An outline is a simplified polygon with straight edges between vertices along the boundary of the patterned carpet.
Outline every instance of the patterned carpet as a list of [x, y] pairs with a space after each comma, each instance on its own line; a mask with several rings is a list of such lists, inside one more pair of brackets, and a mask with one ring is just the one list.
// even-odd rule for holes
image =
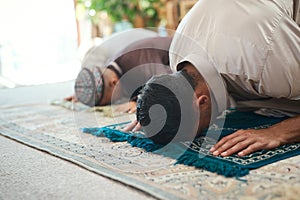
[[241, 157], [235, 154], [227, 157], [218, 156], [214, 156], [208, 151], [217, 141], [217, 140], [238, 130], [250, 128], [258, 129], [265, 128], [282, 121], [286, 119], [285, 117], [281, 118], [269, 117], [262, 116], [251, 112], [239, 112], [235, 110], [228, 110], [225, 115], [218, 119], [208, 130], [206, 135], [195, 139], [193, 141], [179, 142], [172, 142], [166, 145], [155, 144], [152, 140], [144, 137], [144, 133], [142, 131], [129, 133], [127, 132], [122, 132], [122, 130], [127, 124], [125, 123], [115, 124], [104, 127], [91, 127], [83, 128], [82, 131], [97, 136], [104, 136], [115, 142], [121, 142], [126, 141], [135, 147], [139, 147], [147, 151], [170, 157], [176, 159], [177, 163], [193, 166], [223, 175], [227, 177], [241, 177], [249, 174], [249, 170], [255, 169], [287, 158], [300, 155], [300, 143], [288, 144], [269, 150], [263, 150], [252, 153], [246, 156]]
[[58, 106], [52, 106], [45, 104], [29, 104], [9, 107], [0, 107], [0, 133], [3, 135], [38, 149], [49, 153], [79, 165], [85, 168], [123, 183], [129, 185], [160, 199], [296, 199], [299, 197], [300, 185], [300, 156], [290, 158], [270, 164], [255, 170], [251, 170], [249, 175], [242, 177], [243, 180], [235, 178], [227, 178], [223, 176], [200, 169], [183, 165], [174, 165], [176, 160], [148, 152], [132, 146], [126, 142], [112, 142], [108, 139], [104, 137], [98, 137], [88, 134], [82, 133], [79, 129], [83, 127], [98, 127], [132, 120], [134, 116], [126, 115], [113, 118], [107, 117], [101, 112], [93, 112], [82, 109], [74, 109], [74, 111]]

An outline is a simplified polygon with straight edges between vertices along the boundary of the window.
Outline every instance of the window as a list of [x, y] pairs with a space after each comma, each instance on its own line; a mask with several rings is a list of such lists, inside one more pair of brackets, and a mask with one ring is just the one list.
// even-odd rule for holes
[[80, 68], [80, 62], [77, 53], [77, 32], [74, 5], [73, 0], [30, 0], [24, 1], [16, 0], [0, 1], [0, 23], [1, 27], [0, 36], [0, 76], [1, 76], [15, 83], [24, 85], [49, 83], [65, 81], [75, 79]]

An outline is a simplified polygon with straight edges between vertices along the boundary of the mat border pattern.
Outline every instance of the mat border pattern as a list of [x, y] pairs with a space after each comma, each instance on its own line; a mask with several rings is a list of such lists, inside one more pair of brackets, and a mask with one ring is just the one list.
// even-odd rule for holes
[[129, 186], [134, 188], [155, 198], [161, 199], [172, 200], [183, 200], [179, 197], [161, 190], [157, 188], [127, 176], [120, 173], [113, 172], [113, 171], [99, 165], [82, 157], [67, 151], [52, 147], [51, 145], [46, 145], [41, 142], [36, 141], [27, 137], [22, 136], [22, 135], [17, 133], [13, 133], [10, 131], [0, 126], [0, 135], [21, 143], [54, 156], [70, 162], [97, 174], [101, 175], [105, 177]]

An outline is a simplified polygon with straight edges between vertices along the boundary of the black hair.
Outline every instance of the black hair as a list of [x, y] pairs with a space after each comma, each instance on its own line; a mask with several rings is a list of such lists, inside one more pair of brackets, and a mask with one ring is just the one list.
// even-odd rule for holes
[[[187, 105], [191, 105], [195, 87], [196, 83], [192, 76], [191, 76], [184, 70], [180, 70], [182, 71], [177, 72], [177, 75], [165, 75], [155, 76], [150, 79], [146, 84], [144, 88], [142, 89], [137, 101], [137, 119], [143, 128], [145, 135], [156, 143], [165, 145], [173, 140], [177, 133], [179, 129], [181, 123], [182, 117], [192, 117], [192, 107], [190, 112], [185, 114], [181, 113], [181, 106], [183, 103]], [[158, 112], [155, 116], [150, 116], [150, 108], [157, 104], [162, 106], [164, 108], [167, 115], [166, 117], [162, 114]], [[187, 89], [185, 84], [188, 84], [192, 89], [192, 93], [186, 92], [189, 89]], [[154, 130], [161, 125], [163, 121], [163, 127], [159, 130]], [[188, 101], [182, 102], [182, 99], [188, 99]], [[178, 98], [178, 94], [180, 96], [184, 98]], [[186, 82], [184, 85], [183, 82]]]

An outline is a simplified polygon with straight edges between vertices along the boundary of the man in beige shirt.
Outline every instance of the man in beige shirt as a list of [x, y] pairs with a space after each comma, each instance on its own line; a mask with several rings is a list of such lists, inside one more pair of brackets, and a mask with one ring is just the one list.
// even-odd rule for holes
[[[145, 128], [151, 124], [153, 130], [155, 120], [149, 120], [150, 115], [147, 109], [151, 108], [150, 102], [166, 88], [171, 90], [179, 100], [180, 107], [185, 95], [180, 95], [187, 90], [185, 82], [190, 82], [195, 92], [193, 100], [190, 104], [198, 113], [200, 119], [194, 123], [196, 132], [186, 138], [197, 137], [220, 114], [231, 106], [239, 108], [255, 110], [259, 113], [270, 116], [289, 116], [290, 118], [269, 128], [257, 130], [250, 129], [238, 131], [220, 140], [210, 151], [215, 155], [227, 156], [234, 153], [243, 156], [258, 150], [274, 148], [287, 143], [300, 142], [300, 29], [293, 19], [293, 0], [263, 0], [259, 1], [245, 0], [199, 0], [184, 18], [177, 29], [170, 48], [170, 65], [176, 73], [172, 75], [159, 76], [152, 79], [147, 83], [138, 101], [137, 121]], [[177, 132], [177, 130], [171, 130], [172, 125], [183, 122], [178, 119], [175, 123], [172, 117], [181, 112], [181, 119], [184, 119], [182, 109], [176, 107], [176, 100], [160, 95], [160, 102], [168, 101], [174, 103], [174, 108], [168, 110], [165, 124], [162, 129], [158, 129], [158, 137], [150, 136], [158, 142], [163, 143], [169, 142]], [[151, 119], [155, 119], [155, 112], [151, 114]], [[157, 87], [161, 85], [166, 87]]]
[[293, 2], [294, 8], [294, 13], [293, 18], [300, 27], [300, 1], [298, 0], [294, 0], [294, 4]]

